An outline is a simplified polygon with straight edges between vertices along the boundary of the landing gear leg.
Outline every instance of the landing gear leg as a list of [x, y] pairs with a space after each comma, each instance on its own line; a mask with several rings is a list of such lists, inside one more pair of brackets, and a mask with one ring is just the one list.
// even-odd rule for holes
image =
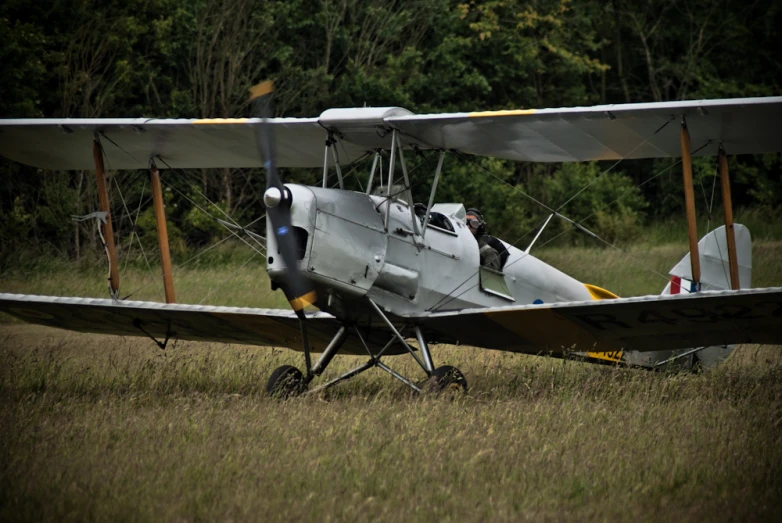
[[[451, 394], [458, 393], [463, 393], [467, 391], [467, 382], [460, 370], [452, 366], [434, 367], [433, 360], [427, 343], [419, 326], [415, 326], [415, 333], [423, 360], [422, 362], [380, 308], [370, 299], [370, 303], [392, 332], [397, 340], [404, 345], [411, 355], [427, 374], [428, 378], [423, 389], [438, 393], [448, 390]], [[386, 371], [415, 390], [420, 392], [421, 388], [413, 384], [408, 380], [381, 363], [378, 356], [377, 366]]]
[[[435, 393], [446, 393], [450, 395], [459, 395], [467, 391], [467, 382], [460, 370], [451, 366], [434, 367], [432, 356], [420, 327], [414, 326], [415, 336], [419, 344], [421, 359], [401, 334], [407, 326], [397, 329], [383, 312], [373, 301], [369, 300], [372, 306], [391, 332], [391, 338], [380, 351], [373, 353], [367, 344], [359, 329], [355, 327], [355, 334], [361, 342], [370, 358], [367, 362], [308, 392], [312, 393], [319, 392], [356, 376], [371, 368], [376, 367], [392, 376], [417, 392], [424, 390]], [[286, 398], [306, 393], [309, 383], [316, 377], [321, 375], [342, 346], [348, 335], [347, 326], [343, 325], [329, 343], [316, 363], [312, 365], [305, 330], [303, 333], [306, 374], [287, 364], [275, 370], [268, 382], [267, 391], [272, 396]], [[394, 343], [401, 343], [427, 375], [427, 379], [423, 385], [417, 384], [382, 362], [381, 358]]]
[[419, 326], [415, 326], [416, 337], [423, 357], [424, 362], [429, 372], [429, 378], [425, 384], [424, 389], [430, 392], [437, 393], [446, 393], [452, 395], [466, 393], [468, 388], [466, 379], [458, 368], [451, 366], [443, 366], [434, 368], [432, 357]]
[[284, 365], [276, 369], [272, 374], [267, 384], [267, 393], [271, 396], [283, 399], [299, 395], [305, 392], [310, 382], [324, 371], [343, 344], [348, 335], [346, 327], [342, 326], [327, 346], [314, 366], [312, 365], [306, 330], [302, 330], [305, 360], [306, 376], [301, 371], [295, 367], [288, 365]]

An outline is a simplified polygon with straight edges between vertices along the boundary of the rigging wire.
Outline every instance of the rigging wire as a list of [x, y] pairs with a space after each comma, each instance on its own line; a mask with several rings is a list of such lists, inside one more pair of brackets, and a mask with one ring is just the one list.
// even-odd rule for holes
[[[121, 151], [144, 167], [139, 167], [139, 169], [145, 169], [147, 165], [143, 162], [140, 162], [136, 157], [123, 148], [109, 137], [102, 131], [99, 131], [98, 134], [116, 147]], [[108, 163], [109, 159], [104, 149], [104, 156]], [[103, 150], [103, 147], [100, 148]]]
[[[238, 239], [244, 243], [254, 251], [261, 255], [265, 257], [265, 253], [262, 253], [227, 225], [215, 219], [216, 221]], [[172, 189], [207, 215], [211, 216], [208, 211], [181, 191], [172, 185], [166, 182], [166, 186]], [[260, 248], [263, 248], [262, 244]]]
[[[129, 216], [131, 216], [130, 212], [120, 186], [115, 176], [111, 176], [116, 187], [125, 212]], [[140, 237], [136, 235], [141, 253], [144, 259], [148, 270], [154, 281], [155, 276], [148, 258], [141, 242]], [[101, 150], [106, 163], [111, 171], [111, 164], [110, 159], [101, 146]], [[159, 298], [164, 302], [164, 298], [159, 287], [156, 286], [156, 290]], [[119, 148], [117, 144], [109, 139], [113, 143]], [[106, 136], [101, 133], [102, 136]], [[132, 233], [131, 238], [132, 240]]]
[[144, 184], [141, 191], [141, 197], [139, 197], [139, 202], [135, 218], [128, 215], [128, 217], [131, 221], [131, 228], [130, 237], [126, 249], [126, 253], [124, 259], [124, 263], [121, 269], [123, 271], [127, 268], [128, 262], [132, 249], [134, 236], [136, 232], [136, 226], [140, 212], [143, 204], [148, 203], [148, 200], [145, 202], [143, 195], [146, 188], [146, 177], [144, 180]]
[[[246, 228], [240, 225], [227, 213], [215, 203], [213, 202], [196, 187], [191, 185], [190, 188], [198, 193], [206, 201], [221, 213], [237, 228], [246, 233]], [[208, 216], [214, 219], [219, 223], [221, 222], [218, 220], [207, 211], [201, 207], [194, 201], [183, 193], [167, 182], [166, 183], [167, 187], [171, 188], [190, 202], [194, 204]], [[262, 248], [265, 250], [265, 247], [254, 235], [246, 234]], [[162, 159], [159, 160], [170, 169], [172, 168]], [[177, 173], [180, 169], [172, 169]], [[227, 228], [224, 224], [220, 223]]]
[[639, 148], [647, 143], [655, 135], [661, 131], [675, 119], [673, 115], [670, 119], [663, 124], [655, 131], [644, 140], [637, 145], [628, 153], [602, 172], [599, 175], [589, 182], [566, 201], [557, 208], [558, 211], [565, 207], [569, 203], [582, 193], [615, 167], [624, 161], [629, 156]]
[[[363, 193], [363, 187], [361, 183], [357, 173], [358, 165], [361, 161], [369, 157], [373, 153], [367, 152], [358, 158], [349, 165], [351, 166], [350, 170], [343, 174], [343, 181], [353, 174], [357, 180]], [[328, 184], [330, 179], [336, 174], [336, 169], [333, 173], [329, 172], [326, 179]], [[338, 181], [334, 184], [329, 188], [334, 188], [338, 185]], [[338, 161], [339, 159], [339, 153], [337, 152]]]
[[[579, 220], [572, 220], [563, 216], [559, 213], [542, 204], [545, 208], [589, 235], [624, 254], [632, 261], [638, 265], [667, 281], [670, 279], [658, 271], [642, 263], [621, 248], [607, 241], [580, 225], [580, 223], [592, 217], [593, 213]], [[449, 299], [452, 295], [480, 272], [476, 272], [439, 300], [427, 310], [433, 311], [442, 307], [480, 284], [476, 283], [467, 289]], [[681, 158], [670, 166], [631, 189], [627, 189], [614, 200], [607, 205], [611, 206], [619, 201], [632, 190], [643, 186], [680, 164]], [[541, 203], [506, 181], [498, 177], [476, 162], [472, 163], [496, 179], [537, 203]], [[512, 244], [514, 246], [538, 227], [539, 225], [529, 230]], [[545, 246], [569, 230], [565, 230], [543, 243], [540, 247]], [[504, 268], [511, 266], [525, 258], [530, 253], [524, 253], [521, 257], [507, 264]], [[709, 140], [694, 151], [693, 155], [709, 145], [713, 141]], [[465, 160], [471, 161], [462, 155]], [[654, 132], [659, 132], [661, 128]]]
[[[357, 172], [356, 164], [362, 160], [370, 156], [370, 152], [366, 152], [357, 158], [354, 162], [349, 163], [354, 167], [343, 177], [346, 178], [352, 173], [353, 173], [358, 183], [362, 193], [364, 192], [364, 189]], [[349, 158], [346, 148], [342, 139], [338, 135], [336, 138], [338, 142], [342, 148], [345, 156]], [[338, 148], [333, 145], [333, 150], [336, 156], [337, 164], [340, 160], [340, 156]]]

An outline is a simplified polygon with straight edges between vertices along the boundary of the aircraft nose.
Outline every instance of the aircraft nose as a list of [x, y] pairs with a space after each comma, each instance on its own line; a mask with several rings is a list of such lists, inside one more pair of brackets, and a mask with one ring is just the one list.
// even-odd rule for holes
[[292, 203], [292, 194], [289, 188], [284, 186], [282, 190], [276, 187], [271, 187], [266, 190], [263, 197], [264, 204], [268, 208], [274, 208], [281, 204], [281, 203], [288, 207], [290, 207]]
[[277, 187], [272, 187], [267, 189], [264, 195], [263, 200], [266, 206], [272, 208], [276, 207], [282, 199], [282, 193]]

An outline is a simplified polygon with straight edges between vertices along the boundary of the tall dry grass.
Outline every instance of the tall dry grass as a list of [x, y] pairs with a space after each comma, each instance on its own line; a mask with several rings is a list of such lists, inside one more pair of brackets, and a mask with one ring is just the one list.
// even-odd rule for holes
[[[435, 347], [435, 363], [459, 366], [470, 381], [471, 393], [453, 401], [417, 395], [376, 369], [326, 392], [284, 402], [269, 400], [262, 391], [272, 369], [282, 364], [301, 365], [301, 355], [288, 350], [180, 342], [161, 352], [149, 340], [77, 334], [8, 322], [0, 326], [0, 520], [147, 520], [180, 521], [203, 520], [461, 520], [779, 520], [782, 515], [782, 358], [779, 347], [742, 347], [720, 368], [704, 374], [665, 374], [456, 347]], [[547, 249], [537, 254], [572, 274], [625, 295], [659, 292], [658, 276], [647, 280], [607, 249]], [[78, 268], [48, 260], [50, 270], [3, 270], [0, 289], [6, 291], [103, 296], [101, 267]], [[249, 270], [210, 298], [211, 303], [258, 306], [274, 305], [263, 270]], [[178, 274], [181, 301], [198, 301], [242, 264], [230, 262], [222, 269], [207, 265]], [[755, 242], [755, 284], [780, 285], [782, 246], [772, 242]], [[634, 246], [644, 262], [667, 269], [681, 257], [681, 248]], [[324, 380], [364, 361], [356, 357], [336, 358]], [[416, 365], [404, 357], [387, 361], [395, 369], [415, 377]], [[145, 268], [131, 267], [123, 274], [128, 284], [144, 281]]]
[[[771, 519], [782, 514], [779, 503], [782, 484], [782, 360], [777, 348], [746, 347], [726, 365], [703, 375], [672, 375], [452, 347], [437, 348], [436, 360], [460, 366], [472, 384], [471, 394], [454, 401], [416, 395], [378, 371], [321, 394], [285, 402], [270, 400], [261, 391], [272, 368], [284, 363], [301, 363], [287, 351], [182, 343], [164, 352], [141, 340], [61, 333], [37, 326], [5, 325], [0, 356], [0, 424], [4, 428], [0, 451], [0, 518], [31, 520], [92, 519], [177, 520], [345, 520], [388, 519], [394, 520], [685, 519], [692, 520]], [[331, 375], [359, 362], [358, 358], [336, 359]], [[393, 367], [413, 375], [414, 368], [406, 360], [389, 360]]]

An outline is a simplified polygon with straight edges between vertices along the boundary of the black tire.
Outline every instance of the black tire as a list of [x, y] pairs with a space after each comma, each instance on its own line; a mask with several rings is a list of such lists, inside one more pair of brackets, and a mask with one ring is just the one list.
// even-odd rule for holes
[[466, 379], [458, 368], [446, 365], [435, 369], [428, 381], [428, 390], [434, 393], [439, 394], [445, 392], [449, 392], [452, 394], [463, 394], [468, 391], [468, 387]]
[[266, 389], [268, 394], [273, 397], [280, 399], [285, 399], [299, 395], [305, 390], [305, 386], [302, 373], [298, 368], [288, 365], [283, 365], [275, 370], [271, 375], [268, 381]]

